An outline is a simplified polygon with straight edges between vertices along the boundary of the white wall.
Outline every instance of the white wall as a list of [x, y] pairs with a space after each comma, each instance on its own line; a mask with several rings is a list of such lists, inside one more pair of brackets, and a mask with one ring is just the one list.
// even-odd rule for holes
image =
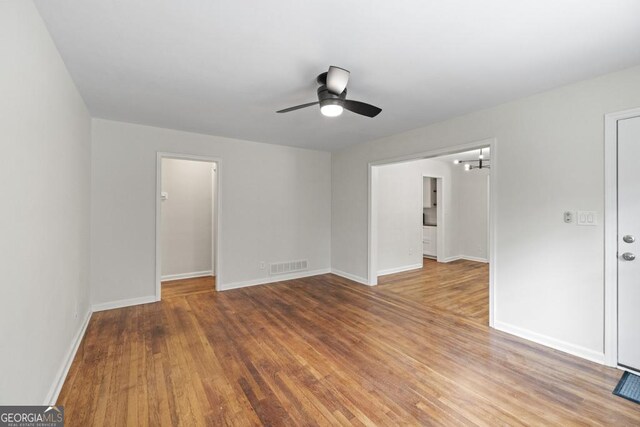
[[0, 181], [2, 185], [2, 208], [0, 214], [0, 252], [2, 281], [0, 303], [0, 404], [42, 404], [51, 398], [75, 339], [88, 315], [89, 297], [90, 117], [32, 1], [0, 1], [0, 51], [3, 55], [0, 70], [0, 130], [3, 154], [0, 158]]
[[309, 270], [328, 270], [330, 266], [331, 188], [331, 153], [244, 141], [104, 120], [94, 119], [92, 147], [92, 302], [96, 304], [153, 296], [155, 292], [155, 230], [156, 152], [168, 152], [218, 157], [222, 160], [217, 169], [220, 191], [220, 242], [217, 280], [223, 287], [268, 279], [268, 271], [259, 269], [259, 261], [272, 262], [309, 259]]
[[380, 167], [378, 171], [377, 188], [378, 232], [378, 274], [382, 274], [412, 267], [421, 263], [421, 220], [422, 206], [421, 191], [421, 176], [412, 163], [402, 163]]
[[213, 183], [215, 163], [177, 159], [162, 159], [162, 192], [168, 193], [168, 199], [161, 201], [161, 241], [162, 251], [161, 264], [163, 280], [170, 280], [176, 276], [195, 275], [213, 272], [213, 235], [212, 231], [213, 221]]
[[348, 148], [333, 155], [332, 267], [358, 277], [367, 277], [368, 162], [372, 162], [496, 137], [499, 151], [490, 153], [497, 162], [497, 181], [490, 190], [497, 195], [496, 325], [585, 356], [601, 360], [603, 351], [603, 231], [602, 220], [597, 227], [581, 227], [563, 222], [562, 213], [566, 210], [593, 210], [603, 215], [603, 114], [640, 106], [640, 66], [585, 81], [415, 130]]
[[458, 255], [456, 227], [456, 214], [451, 166], [447, 163], [426, 159], [421, 160], [378, 166], [376, 192], [378, 211], [377, 226], [378, 234], [378, 273], [384, 273], [422, 264], [422, 180], [424, 175], [443, 178], [443, 216], [439, 219], [438, 226], [445, 229], [445, 241], [443, 259]]
[[488, 261], [489, 257], [488, 248], [489, 216], [489, 196], [488, 189], [489, 183], [488, 179], [489, 173], [488, 169], [465, 171], [463, 167], [452, 165], [453, 177], [453, 187], [452, 191], [454, 199], [455, 229], [456, 248], [457, 256], [482, 261]]

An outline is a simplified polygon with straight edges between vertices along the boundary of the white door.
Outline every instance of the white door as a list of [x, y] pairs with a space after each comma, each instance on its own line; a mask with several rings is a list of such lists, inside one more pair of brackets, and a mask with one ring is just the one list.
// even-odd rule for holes
[[640, 117], [618, 120], [618, 364], [640, 371], [640, 168], [638, 164], [640, 157]]

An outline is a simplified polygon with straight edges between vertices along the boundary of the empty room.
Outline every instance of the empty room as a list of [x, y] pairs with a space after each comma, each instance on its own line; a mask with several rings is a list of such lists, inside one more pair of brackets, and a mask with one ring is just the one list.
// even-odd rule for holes
[[0, 309], [0, 426], [315, 425], [640, 425], [640, 195], [640, 25], [638, 0], [513, 2], [506, 0], [313, 2], [201, 0], [5, 0], [0, 3], [0, 115], [2, 196], [0, 254], [2, 270]]

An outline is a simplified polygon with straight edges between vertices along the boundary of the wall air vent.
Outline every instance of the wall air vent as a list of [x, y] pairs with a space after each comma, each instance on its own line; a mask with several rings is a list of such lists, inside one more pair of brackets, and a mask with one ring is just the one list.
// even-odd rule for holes
[[296, 260], [298, 261], [293, 261], [277, 263], [270, 263], [270, 275], [276, 275], [287, 274], [302, 271], [308, 270], [308, 260]]

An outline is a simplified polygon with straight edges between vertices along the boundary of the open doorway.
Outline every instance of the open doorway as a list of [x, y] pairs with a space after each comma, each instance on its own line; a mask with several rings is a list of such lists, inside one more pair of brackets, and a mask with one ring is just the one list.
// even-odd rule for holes
[[443, 184], [443, 177], [431, 176], [434, 173], [422, 174], [422, 228], [421, 232], [422, 240], [422, 254], [423, 258], [433, 259], [439, 262], [444, 262], [444, 245], [445, 229], [444, 224], [445, 218], [443, 208], [444, 205], [443, 198], [444, 189]]
[[156, 299], [209, 292], [216, 289], [216, 279], [219, 275], [218, 262], [218, 210], [219, 163], [217, 159], [200, 157], [158, 153], [158, 195], [156, 207], [156, 261], [157, 265], [156, 278]]
[[493, 325], [493, 256], [496, 240], [492, 238], [495, 228], [495, 194], [491, 194], [490, 187], [495, 177], [495, 140], [487, 140], [449, 150], [417, 155], [412, 158], [393, 159], [370, 164], [370, 210], [369, 285], [379, 284], [392, 292], [394, 286], [409, 287], [417, 299], [437, 309], [450, 312], [484, 324]]

